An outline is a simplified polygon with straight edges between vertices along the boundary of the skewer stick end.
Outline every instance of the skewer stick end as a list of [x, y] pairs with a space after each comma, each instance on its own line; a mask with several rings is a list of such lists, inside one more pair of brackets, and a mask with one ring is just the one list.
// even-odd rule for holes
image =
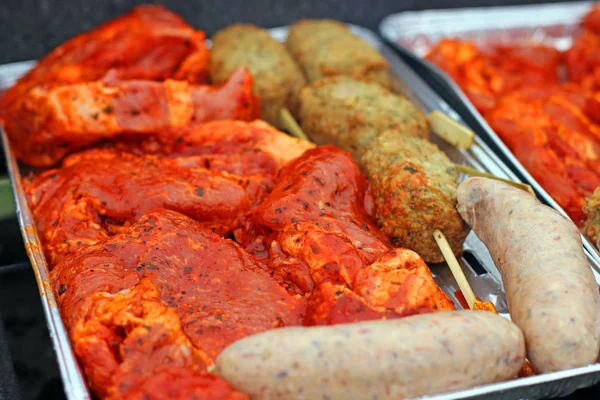
[[288, 109], [283, 107], [279, 110], [280, 118], [287, 131], [293, 136], [297, 138], [302, 140], [309, 141], [309, 139], [298, 124], [297, 122]]
[[458, 148], [467, 149], [473, 144], [475, 135], [473, 131], [465, 126], [457, 122], [445, 114], [439, 111], [433, 111], [427, 116], [433, 133]]
[[470, 167], [460, 164], [454, 164], [456, 169], [460, 172], [464, 173], [471, 176], [475, 176], [482, 177], [503, 182], [520, 189], [525, 191], [531, 194], [535, 199], [536, 195], [535, 192], [531, 186], [527, 184], [525, 184], [496, 176], [492, 174]]
[[444, 257], [470, 309], [472, 309], [477, 300], [475, 295], [462, 270], [459, 263], [454, 254], [444, 234], [438, 229], [434, 229], [433, 235]]

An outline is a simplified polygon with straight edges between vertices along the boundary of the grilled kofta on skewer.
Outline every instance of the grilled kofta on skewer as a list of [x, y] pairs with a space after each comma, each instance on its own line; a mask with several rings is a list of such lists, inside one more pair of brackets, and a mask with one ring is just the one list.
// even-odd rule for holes
[[460, 254], [469, 229], [455, 209], [458, 172], [448, 157], [433, 144], [423, 139], [400, 134], [388, 130], [375, 139], [364, 153], [359, 162], [371, 182], [376, 202], [376, 215], [378, 224], [395, 245], [412, 249], [429, 262], [440, 262], [444, 259], [433, 237], [434, 229], [440, 229], [447, 237], [454, 254]]
[[304, 19], [291, 26], [286, 43], [288, 49], [303, 70], [309, 82], [313, 82], [322, 78], [337, 75], [349, 75], [376, 82], [386, 87], [391, 87], [392, 83], [389, 71], [389, 66], [385, 58], [373, 47], [367, 41], [352, 34], [348, 26], [343, 23], [332, 20], [316, 20]]
[[212, 47], [210, 67], [210, 77], [216, 83], [224, 82], [237, 67], [246, 67], [254, 77], [254, 89], [260, 98], [262, 119], [279, 128], [284, 128], [279, 116], [282, 106], [295, 112], [298, 92], [306, 83], [303, 73], [299, 67], [283, 45], [271, 37], [268, 30], [249, 24], [234, 24], [216, 33], [212, 38]]
[[320, 80], [309, 85], [300, 92], [300, 118], [302, 128], [316, 144], [334, 144], [343, 149], [352, 153], [358, 159], [371, 141], [384, 131], [392, 131], [402, 135], [414, 136], [428, 139], [430, 134], [429, 125], [425, 114], [406, 98], [395, 94], [375, 83], [360, 80], [347, 76], [339, 76]]
[[455, 255], [462, 254], [462, 245], [468, 233], [468, 228], [456, 210], [456, 189], [458, 185], [458, 173], [447, 156], [427, 140], [429, 136], [429, 126], [425, 115], [413, 104], [403, 97], [394, 94], [375, 83], [342, 76], [321, 80], [305, 87], [300, 94], [300, 117], [303, 130], [318, 144], [330, 143], [352, 153], [364, 172], [370, 179], [375, 199], [377, 223], [396, 246], [414, 249], [426, 262], [440, 262], [444, 259], [433, 237], [433, 230], [440, 229], [448, 238]]

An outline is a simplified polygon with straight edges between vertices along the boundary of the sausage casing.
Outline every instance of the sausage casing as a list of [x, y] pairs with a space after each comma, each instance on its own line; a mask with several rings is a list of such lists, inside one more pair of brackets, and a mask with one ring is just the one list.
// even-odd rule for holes
[[283, 107], [287, 107], [295, 114], [297, 106], [297, 98], [299, 91], [306, 83], [303, 73], [292, 57], [287, 51], [284, 45], [272, 38], [267, 30], [250, 24], [234, 24], [216, 33], [212, 38], [212, 44], [210, 68], [211, 79], [218, 84], [225, 82], [231, 73], [238, 67], [246, 67], [251, 73], [254, 79], [254, 89], [260, 98], [262, 118], [271, 124], [281, 129], [285, 128], [279, 117], [279, 110]]
[[216, 361], [215, 372], [235, 387], [256, 400], [265, 399], [399, 399], [456, 390], [504, 380], [515, 377], [524, 360], [525, 348], [522, 333], [513, 323], [492, 313], [481, 311], [450, 311], [440, 313], [416, 315], [396, 320], [364, 322], [323, 327], [298, 327], [277, 329], [242, 339], [225, 348]]
[[579, 231], [573, 223], [551, 208], [541, 204], [532, 195], [504, 183], [483, 178], [470, 178], [459, 185], [457, 192], [458, 211], [480, 239], [485, 243], [501, 274], [512, 320], [523, 330], [527, 343], [527, 355], [534, 367], [541, 372], [564, 370], [594, 363], [597, 359], [600, 347], [600, 298], [598, 286], [584, 254]]

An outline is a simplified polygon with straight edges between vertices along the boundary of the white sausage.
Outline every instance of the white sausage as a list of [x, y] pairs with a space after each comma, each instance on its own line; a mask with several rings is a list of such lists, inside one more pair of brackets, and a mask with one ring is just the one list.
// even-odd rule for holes
[[249, 395], [253, 400], [270, 399], [327, 399], [331, 400], [376, 399], [399, 399], [456, 390], [500, 381], [515, 377], [524, 361], [525, 347], [523, 335], [513, 323], [492, 313], [481, 311], [450, 311], [437, 313], [416, 315], [397, 320], [373, 321], [322, 327], [293, 327], [276, 329], [242, 339], [225, 348], [216, 360], [215, 371], [237, 389]]
[[556, 211], [540, 203], [531, 195], [504, 183], [483, 178], [470, 178], [460, 185], [457, 192], [458, 211], [480, 239], [484, 242], [501, 274], [507, 297], [511, 318], [522, 330], [526, 338], [528, 358], [536, 369], [542, 372], [564, 370], [594, 363], [597, 359], [600, 348], [600, 300], [599, 289], [584, 254], [579, 232], [575, 225]]

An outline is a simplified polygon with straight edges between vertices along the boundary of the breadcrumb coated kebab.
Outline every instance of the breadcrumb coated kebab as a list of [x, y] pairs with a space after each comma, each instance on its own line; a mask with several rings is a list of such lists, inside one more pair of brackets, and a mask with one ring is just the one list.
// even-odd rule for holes
[[455, 209], [458, 172], [448, 157], [433, 144], [423, 139], [400, 134], [393, 131], [386, 131], [374, 140], [365, 152], [359, 162], [371, 182], [376, 202], [376, 216], [378, 224], [382, 230], [396, 245], [412, 249], [429, 262], [442, 262], [444, 259], [433, 237], [434, 230], [440, 229], [447, 238], [454, 254], [460, 254], [469, 229]]
[[320, 80], [305, 87], [300, 93], [300, 117], [302, 129], [310, 135], [311, 140], [318, 144], [334, 144], [358, 157], [362, 154], [363, 149], [382, 132], [391, 131], [401, 135], [407, 135], [428, 139], [430, 134], [429, 125], [425, 114], [406, 98], [395, 94], [373, 82], [368, 82], [347, 76], [338, 76]]
[[376, 82], [386, 87], [391, 87], [392, 83], [389, 71], [389, 66], [385, 58], [373, 47], [363, 39], [353, 35], [346, 24], [332, 20], [318, 20], [304, 19], [291, 25], [286, 43], [287, 48], [297, 61], [304, 72], [309, 82], [313, 82], [322, 78], [337, 75], [349, 75]]
[[280, 108], [285, 107], [294, 112], [296, 108], [296, 102], [299, 90], [307, 83], [302, 71], [288, 52], [283, 44], [272, 38], [267, 30], [251, 24], [234, 24], [216, 33], [212, 38], [212, 45], [210, 67], [210, 75], [213, 83], [220, 84], [226, 82], [231, 73], [239, 67], [246, 67], [254, 77], [254, 90], [260, 98], [262, 119], [279, 128], [284, 127], [279, 118]]

